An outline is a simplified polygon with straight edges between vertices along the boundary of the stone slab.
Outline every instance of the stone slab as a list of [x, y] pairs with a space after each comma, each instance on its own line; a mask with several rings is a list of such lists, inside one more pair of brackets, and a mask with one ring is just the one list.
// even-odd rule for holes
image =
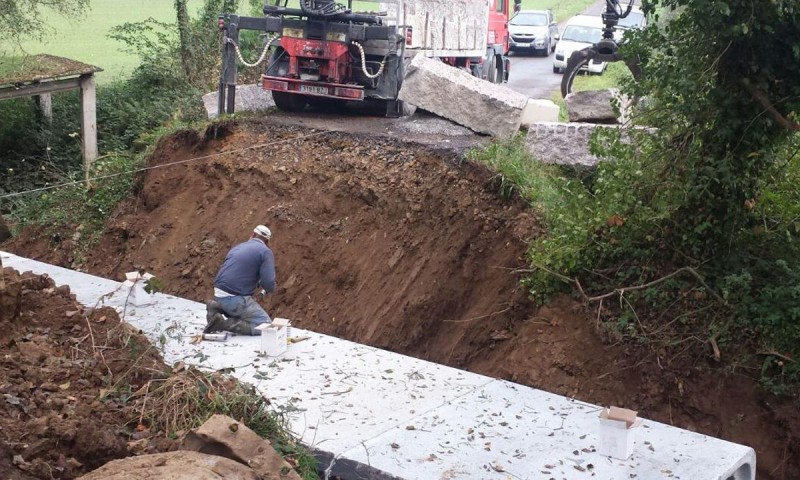
[[630, 113], [632, 106], [630, 98], [621, 94], [618, 89], [582, 91], [571, 93], [565, 98], [568, 114], [569, 122], [580, 122], [610, 124], [627, 123], [630, 119]]
[[528, 97], [501, 85], [491, 83], [477, 78], [464, 71], [448, 65], [438, 60], [427, 58], [422, 55], [416, 55], [409, 65], [398, 98], [430, 112], [465, 126], [476, 132], [500, 138], [510, 138], [519, 131], [522, 112], [528, 102]]
[[[274, 101], [270, 92], [263, 89], [260, 85], [254, 84], [247, 85], [237, 85], [234, 106], [234, 112], [249, 112], [269, 109], [275, 106]], [[203, 95], [202, 100], [207, 113], [208, 118], [213, 118], [217, 117], [218, 107], [218, 92], [214, 91]]]
[[585, 123], [537, 122], [529, 125], [526, 140], [526, 144], [528, 151], [535, 159], [545, 163], [587, 167], [594, 167], [601, 160], [591, 153], [589, 149], [589, 139], [596, 128], [614, 128], [614, 127]]
[[489, 21], [489, 9], [493, 4], [483, 0], [396, 0], [379, 2], [380, 10], [387, 12], [386, 23], [392, 25], [403, 25], [410, 28], [410, 44], [406, 44], [406, 51], [424, 52], [427, 56], [483, 56], [486, 52]]

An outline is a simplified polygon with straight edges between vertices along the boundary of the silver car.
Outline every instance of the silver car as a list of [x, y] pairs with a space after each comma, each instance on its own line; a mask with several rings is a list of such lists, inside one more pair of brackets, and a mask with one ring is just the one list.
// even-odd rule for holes
[[540, 53], [548, 57], [555, 49], [558, 36], [558, 26], [553, 15], [550, 10], [522, 10], [515, 14], [509, 22], [510, 46], [510, 51], [524, 51]]

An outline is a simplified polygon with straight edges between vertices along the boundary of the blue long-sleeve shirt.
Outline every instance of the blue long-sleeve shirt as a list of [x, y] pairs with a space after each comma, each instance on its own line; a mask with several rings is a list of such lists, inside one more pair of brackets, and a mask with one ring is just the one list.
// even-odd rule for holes
[[243, 296], [252, 295], [260, 285], [268, 293], [275, 291], [276, 285], [275, 263], [273, 253], [261, 239], [252, 238], [247, 241], [234, 246], [227, 254], [214, 281], [214, 286], [230, 294]]

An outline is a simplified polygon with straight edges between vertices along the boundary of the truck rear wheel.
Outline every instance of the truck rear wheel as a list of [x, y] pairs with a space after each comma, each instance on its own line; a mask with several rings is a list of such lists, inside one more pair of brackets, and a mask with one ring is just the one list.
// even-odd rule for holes
[[[486, 55], [481, 66], [483, 70], [483, 78], [488, 81], [492, 83], [502, 83], [498, 80], [499, 76], [498, 71], [497, 57], [495, 54], [494, 50], [490, 48], [491, 49], [487, 49]], [[480, 76], [477, 73], [476, 76]]]
[[305, 95], [273, 90], [272, 93], [273, 99], [276, 105], [280, 110], [290, 112], [298, 112], [303, 111], [307, 103], [307, 99]]
[[[290, 112], [298, 112], [304, 109], [308, 101], [305, 95], [273, 90], [271, 94], [276, 105], [280, 110]], [[289, 59], [288, 55], [282, 47], [277, 47], [271, 54], [266, 70], [267, 75], [275, 77], [283, 77], [288, 74], [289, 64]]]
[[500, 83], [498, 80], [498, 76], [497, 59], [496, 55], [492, 54], [488, 60], [489, 63], [488, 68], [487, 77], [487, 81], [494, 83]]

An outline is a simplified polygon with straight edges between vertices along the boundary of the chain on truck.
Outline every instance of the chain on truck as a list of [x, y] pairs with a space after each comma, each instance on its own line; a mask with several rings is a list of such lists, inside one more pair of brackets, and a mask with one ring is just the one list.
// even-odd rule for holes
[[[510, 62], [507, 56], [509, 41], [508, 28], [509, 0], [393, 0], [356, 2], [376, 7], [374, 12], [354, 13], [352, 0], [345, 5], [331, 0], [299, 0], [299, 8], [287, 7], [287, 0], [270, 0], [264, 5], [264, 17], [250, 17], [227, 14], [220, 15], [219, 24], [222, 35], [222, 65], [219, 85], [218, 114], [233, 113], [239, 62], [252, 68], [266, 62], [261, 84], [265, 90], [270, 90], [277, 107], [285, 111], [300, 111], [310, 104], [357, 102], [378, 102], [385, 106], [387, 116], [401, 116], [404, 110], [402, 102], [397, 100], [406, 66], [415, 55], [422, 54], [466, 71], [479, 78], [495, 83], [508, 81]], [[263, 32], [265, 44], [260, 57], [253, 63], [245, 62], [239, 47], [239, 34], [243, 29]]]

